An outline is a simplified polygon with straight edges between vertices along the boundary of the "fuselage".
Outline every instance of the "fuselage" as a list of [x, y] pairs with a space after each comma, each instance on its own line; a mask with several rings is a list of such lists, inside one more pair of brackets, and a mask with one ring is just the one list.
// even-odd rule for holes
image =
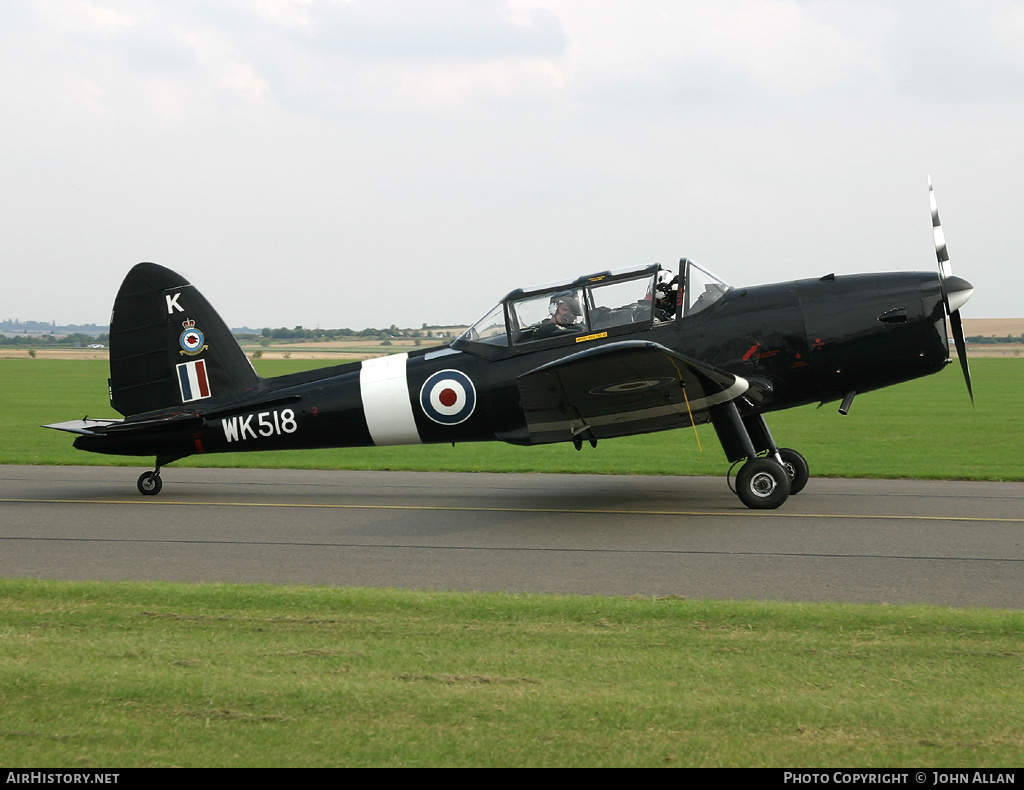
[[[743, 415], [838, 399], [851, 392], [865, 392], [937, 372], [950, 360], [941, 293], [936, 274], [914, 272], [840, 276], [729, 290], [706, 309], [660, 321], [652, 318], [607, 331], [518, 345], [507, 339], [504, 345], [463, 338], [456, 343], [260, 381], [255, 386], [179, 407], [174, 414], [191, 413], [196, 418], [179, 424], [169, 418], [164, 430], [77, 437], [75, 447], [96, 452], [178, 458], [198, 453], [432, 443], [457, 443], [501, 440], [524, 444], [539, 443], [528, 431], [518, 381], [526, 373], [585, 349], [626, 340], [644, 340], [757, 384], [762, 397], [736, 401]], [[675, 413], [622, 430], [623, 434], [669, 429], [706, 421], [706, 417]], [[160, 419], [160, 413], [128, 417], [126, 426], [136, 419]]]

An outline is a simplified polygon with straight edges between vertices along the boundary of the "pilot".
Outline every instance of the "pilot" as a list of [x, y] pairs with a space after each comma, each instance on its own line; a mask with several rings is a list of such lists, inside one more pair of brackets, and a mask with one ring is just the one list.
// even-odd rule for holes
[[682, 292], [678, 288], [678, 277], [674, 277], [670, 283], [659, 282], [656, 287], [657, 293], [657, 298], [655, 302], [655, 317], [660, 321], [668, 321], [674, 319], [677, 311], [678, 299]]
[[564, 292], [552, 295], [549, 306], [550, 319], [542, 324], [537, 331], [536, 338], [542, 339], [581, 332], [583, 327], [579, 322], [583, 315], [579, 301], [573, 292]]

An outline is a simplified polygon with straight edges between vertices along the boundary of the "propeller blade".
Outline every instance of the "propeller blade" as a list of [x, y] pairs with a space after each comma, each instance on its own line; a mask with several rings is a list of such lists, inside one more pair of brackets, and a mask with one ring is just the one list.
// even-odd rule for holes
[[952, 272], [945, 241], [944, 235], [938, 213], [936, 200], [930, 175], [928, 179], [929, 191], [929, 197], [932, 221], [934, 241], [940, 274], [940, 281], [952, 276]]
[[943, 300], [949, 320], [958, 357], [972, 405], [974, 404], [973, 392], [966, 350], [966, 342], [959, 308], [968, 301], [974, 290], [972, 285], [964, 279], [953, 275], [943, 231], [939, 217], [932, 181], [928, 176], [929, 198], [936, 255], [938, 263], [940, 288]]
[[956, 349], [960, 364], [971, 401], [974, 406], [973, 392], [966, 349], [966, 343], [961, 319], [959, 309], [949, 315]]

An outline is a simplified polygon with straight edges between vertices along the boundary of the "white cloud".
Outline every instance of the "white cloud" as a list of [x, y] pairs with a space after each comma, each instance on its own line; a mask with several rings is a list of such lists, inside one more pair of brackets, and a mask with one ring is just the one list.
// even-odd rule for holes
[[622, 101], [625, 93], [646, 94], [653, 100], [687, 99], [718, 106], [724, 98], [741, 100], [759, 91], [772, 98], [801, 97], [811, 92], [882, 79], [885, 74], [879, 48], [892, 22], [892, 11], [869, 3], [858, 4], [858, 25], [845, 24], [854, 15], [846, 3], [799, 3], [792, 0], [723, 0], [715, 3], [666, 1], [627, 4], [611, 1], [556, 0], [548, 4], [561, 18], [571, 41], [568, 67], [581, 96], [597, 100], [611, 87], [611, 101]]
[[[962, 272], [978, 286], [970, 309], [1005, 316], [1021, 309], [1010, 293], [1017, 184], [1024, 168], [1019, 4], [1006, 2], [846, 0], [644, 0], [456, 0], [426, 4], [419, 0], [177, 0], [27, 0], [0, 6], [0, 86], [7, 104], [0, 120], [0, 211], [4, 212], [0, 261], [13, 275], [0, 299], [0, 315], [102, 322], [122, 274], [146, 257], [186, 271], [234, 323], [355, 325], [472, 320], [511, 287], [623, 265], [692, 254], [730, 281], [747, 283], [840, 271], [931, 267], [924, 175], [933, 173], [956, 260], [985, 259], [984, 268]], [[416, 289], [399, 314], [380, 314], [381, 290]], [[41, 288], [33, 272], [51, 270], [53, 287]]]
[[127, 6], [115, 7], [110, 3], [94, 2], [87, 0], [41, 0], [33, 4], [42, 22], [48, 27], [72, 33], [88, 32], [107, 35], [125, 30], [135, 23], [136, 17]]

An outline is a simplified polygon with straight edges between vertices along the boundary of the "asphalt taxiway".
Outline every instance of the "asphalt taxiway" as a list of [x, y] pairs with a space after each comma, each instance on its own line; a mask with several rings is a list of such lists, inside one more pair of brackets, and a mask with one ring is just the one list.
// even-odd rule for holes
[[775, 511], [751, 511], [742, 506], [722, 478], [165, 468], [163, 493], [156, 497], [141, 497], [134, 484], [141, 468], [0, 466], [0, 576], [85, 580], [155, 580], [373, 586], [431, 589], [818, 601], [925, 603], [951, 606], [1024, 608], [1024, 483], [812, 479], [806, 490]]

